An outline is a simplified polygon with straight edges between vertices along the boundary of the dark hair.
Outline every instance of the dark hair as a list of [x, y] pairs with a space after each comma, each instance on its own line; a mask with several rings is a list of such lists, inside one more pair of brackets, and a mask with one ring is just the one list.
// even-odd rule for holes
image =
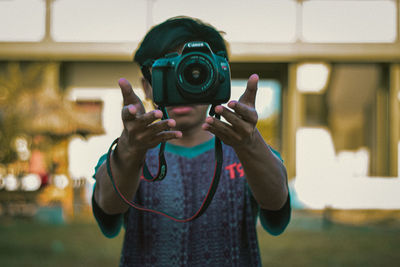
[[149, 62], [149, 60], [154, 60], [163, 56], [167, 53], [189, 41], [203, 41], [208, 43], [214, 53], [221, 51], [224, 51], [228, 57], [227, 45], [220, 32], [210, 25], [205, 23], [198, 19], [187, 17], [175, 17], [155, 26], [148, 32], [139, 46], [135, 54], [134, 59], [141, 66]]

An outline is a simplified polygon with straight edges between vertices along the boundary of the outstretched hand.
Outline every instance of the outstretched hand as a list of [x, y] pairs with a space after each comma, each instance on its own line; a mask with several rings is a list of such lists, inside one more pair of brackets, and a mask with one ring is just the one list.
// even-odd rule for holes
[[120, 79], [119, 84], [123, 98], [124, 106], [122, 110], [122, 119], [124, 127], [124, 130], [121, 136], [121, 141], [127, 146], [127, 149], [140, 152], [144, 152], [148, 149], [156, 146], [161, 142], [181, 137], [182, 133], [178, 131], [168, 131], [177, 124], [173, 119], [157, 121], [162, 118], [163, 114], [160, 110], [154, 110], [146, 113], [145, 109], [141, 100], [134, 92], [129, 82], [125, 79]]
[[257, 74], [252, 74], [248, 80], [246, 89], [245, 91], [238, 101], [230, 101], [227, 106], [230, 108], [219, 105], [215, 107], [215, 112], [225, 118], [228, 123], [222, 121], [212, 117], [208, 117], [203, 125], [203, 129], [211, 132], [220, 138], [224, 143], [233, 147], [239, 147], [249, 145], [254, 140], [256, 131], [257, 131], [256, 126], [258, 119], [258, 115], [255, 109], [255, 103], [258, 86], [258, 82], [259, 78]]

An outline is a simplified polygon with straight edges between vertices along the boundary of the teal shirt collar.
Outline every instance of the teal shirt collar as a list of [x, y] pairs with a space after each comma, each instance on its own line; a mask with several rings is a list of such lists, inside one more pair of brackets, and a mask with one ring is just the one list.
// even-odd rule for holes
[[187, 147], [175, 145], [174, 144], [166, 143], [165, 150], [167, 152], [168, 152], [182, 156], [188, 158], [194, 158], [207, 151], [214, 148], [215, 138], [216, 137], [214, 137], [209, 140], [203, 143], [193, 147]]

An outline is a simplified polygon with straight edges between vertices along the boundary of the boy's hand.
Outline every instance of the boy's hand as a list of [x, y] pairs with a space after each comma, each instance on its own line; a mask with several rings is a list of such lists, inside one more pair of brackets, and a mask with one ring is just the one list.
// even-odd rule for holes
[[125, 79], [120, 79], [119, 84], [122, 93], [124, 104], [122, 111], [122, 119], [124, 127], [120, 140], [125, 148], [133, 152], [144, 153], [150, 148], [157, 146], [161, 142], [181, 137], [182, 133], [178, 131], [170, 131], [168, 130], [173, 127], [177, 124], [173, 119], [163, 120], [155, 122], [156, 120], [161, 119], [163, 114], [160, 110], [154, 110], [146, 113], [143, 104], [138, 96], [134, 92], [129, 82]]
[[213, 117], [208, 117], [205, 124], [203, 124], [203, 129], [211, 132], [217, 136], [226, 144], [236, 148], [252, 144], [255, 138], [257, 130], [256, 126], [258, 119], [258, 115], [255, 109], [255, 102], [259, 77], [255, 74], [252, 74], [247, 82], [247, 86], [245, 91], [238, 101], [230, 101], [228, 104], [229, 109], [220, 105], [215, 107], [215, 112], [225, 118], [228, 123], [223, 122]]

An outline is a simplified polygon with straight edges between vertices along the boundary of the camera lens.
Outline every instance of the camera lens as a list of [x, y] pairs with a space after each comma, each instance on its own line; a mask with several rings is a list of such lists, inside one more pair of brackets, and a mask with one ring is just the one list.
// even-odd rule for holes
[[177, 71], [176, 71], [179, 88], [181, 92], [186, 97], [196, 97], [200, 95], [209, 95], [215, 93], [213, 89], [217, 76], [216, 67], [209, 56], [201, 53], [197, 53], [189, 55], [181, 60], [177, 67]]
[[183, 75], [185, 80], [190, 84], [196, 86], [203, 84], [206, 80], [208, 75], [207, 70], [204, 65], [196, 63], [192, 64], [191, 64], [184, 69], [184, 71]]

